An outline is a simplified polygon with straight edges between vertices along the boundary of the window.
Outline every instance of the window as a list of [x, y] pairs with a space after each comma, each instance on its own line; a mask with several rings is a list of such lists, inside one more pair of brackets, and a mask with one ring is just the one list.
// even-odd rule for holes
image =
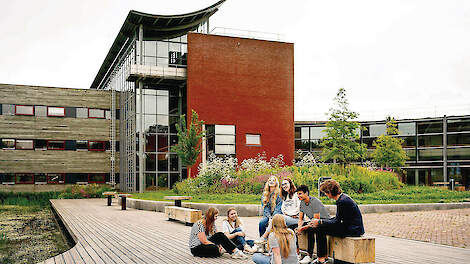
[[45, 106], [35, 106], [35, 116], [46, 117], [47, 115], [47, 107]]
[[16, 146], [15, 146], [17, 150], [30, 150], [34, 149], [34, 141], [32, 140], [16, 140]]
[[246, 134], [246, 145], [252, 145], [259, 146], [261, 145], [260, 136], [262, 135], [256, 134]]
[[52, 141], [52, 140], [47, 142], [47, 149], [50, 150], [64, 150], [65, 148], [65, 141]]
[[386, 124], [374, 124], [369, 126], [369, 135], [372, 137], [377, 137], [381, 135], [385, 135], [386, 133]]
[[33, 106], [15, 105], [15, 114], [18, 115], [24, 115], [33, 116], [34, 114], [34, 108]]
[[35, 173], [34, 178], [35, 183], [38, 184], [46, 184], [47, 182], [47, 178], [45, 173]]
[[65, 117], [65, 108], [63, 107], [48, 107], [47, 110], [47, 115], [50, 117]]
[[38, 150], [46, 150], [47, 148], [47, 141], [45, 140], [41, 140], [37, 139], [36, 141], [35, 139], [35, 149]]
[[103, 141], [89, 141], [88, 144], [88, 150], [93, 151], [105, 151], [105, 142]]
[[20, 184], [30, 184], [34, 183], [34, 174], [32, 173], [16, 173], [16, 179], [15, 183]]
[[7, 149], [11, 150], [15, 149], [15, 139], [2, 139], [2, 147], [3, 149]]
[[65, 181], [65, 175], [60, 173], [48, 173], [47, 176], [47, 183], [51, 184], [63, 184]]
[[77, 151], [88, 151], [88, 141], [84, 140], [78, 140], [76, 143], [76, 147]]
[[2, 182], [2, 184], [15, 184], [15, 174], [13, 173], [0, 173], [0, 177]]
[[105, 117], [105, 110], [101, 109], [88, 109], [88, 118], [97, 118], [104, 119]]
[[88, 182], [91, 183], [105, 183], [106, 179], [106, 174], [104, 173], [90, 173], [88, 178]]
[[235, 142], [235, 125], [206, 125], [207, 135], [207, 155], [213, 153], [217, 155], [236, 155]]

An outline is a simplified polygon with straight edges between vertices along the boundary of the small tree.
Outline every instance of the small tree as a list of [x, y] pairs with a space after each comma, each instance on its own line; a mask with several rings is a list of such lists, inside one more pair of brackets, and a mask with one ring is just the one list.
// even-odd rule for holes
[[176, 124], [178, 140], [178, 144], [172, 147], [172, 151], [176, 152], [179, 157], [180, 157], [182, 164], [188, 167], [189, 175], [191, 175], [191, 167], [195, 164], [199, 154], [201, 153], [201, 147], [200, 140], [205, 136], [202, 128], [204, 124], [204, 121], [198, 119], [198, 115], [193, 109], [192, 111], [191, 122], [188, 129], [186, 123], [185, 115], [180, 115], [181, 125]]
[[334, 107], [330, 108], [329, 115], [329, 120], [326, 125], [326, 136], [322, 139], [321, 146], [323, 147], [322, 158], [323, 161], [332, 160], [336, 163], [337, 161], [344, 166], [352, 161], [362, 159], [366, 152], [366, 145], [358, 142], [360, 135], [360, 124], [351, 120], [358, 118], [358, 113], [349, 110], [349, 104], [346, 97], [346, 92], [344, 88], [340, 88], [334, 99]]
[[381, 135], [372, 143], [376, 148], [372, 154], [372, 158], [375, 164], [383, 168], [392, 168], [396, 171], [401, 171], [400, 167], [403, 167], [408, 157], [406, 153], [402, 147], [404, 140], [397, 137], [393, 137], [393, 135], [398, 135], [398, 131], [396, 122], [392, 117], [387, 117], [387, 122], [386, 135]]

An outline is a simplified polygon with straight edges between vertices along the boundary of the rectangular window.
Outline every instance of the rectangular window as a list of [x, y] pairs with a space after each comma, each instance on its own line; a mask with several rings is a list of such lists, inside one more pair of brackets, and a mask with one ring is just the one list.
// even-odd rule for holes
[[35, 183], [38, 184], [46, 184], [47, 182], [47, 178], [45, 173], [35, 173], [34, 178]]
[[35, 116], [42, 117], [46, 117], [47, 115], [47, 107], [45, 106], [35, 106]]
[[34, 141], [32, 140], [16, 140], [16, 144], [15, 146], [17, 150], [30, 150], [34, 149]]
[[105, 142], [103, 141], [89, 141], [88, 144], [88, 150], [93, 151], [105, 151]]
[[11, 150], [15, 149], [15, 139], [2, 139], [2, 148], [4, 149]]
[[63, 184], [65, 181], [65, 175], [60, 173], [48, 173], [47, 176], [47, 183], [52, 184]]
[[65, 141], [56, 141], [51, 140], [47, 142], [47, 149], [50, 150], [64, 150], [65, 148]]
[[313, 140], [319, 140], [326, 136], [327, 134], [328, 133], [324, 130], [328, 129], [325, 127], [310, 127], [310, 139]]
[[256, 134], [246, 134], [246, 145], [258, 146], [262, 145], [261, 144], [260, 136], [262, 135]]
[[65, 108], [63, 107], [48, 107], [47, 110], [47, 115], [50, 117], [65, 117]]
[[105, 183], [106, 179], [106, 174], [102, 173], [90, 173], [88, 178], [88, 182], [91, 183]]
[[16, 173], [16, 179], [15, 183], [20, 184], [30, 184], [34, 183], [34, 174], [32, 173]]
[[105, 117], [105, 110], [101, 109], [88, 109], [88, 118], [95, 118], [104, 119]]
[[77, 151], [88, 151], [88, 141], [84, 140], [78, 140], [76, 143], [76, 147]]
[[33, 116], [34, 114], [34, 108], [33, 106], [15, 105], [15, 115], [24, 115]]
[[3, 176], [2, 173], [0, 173], [0, 178], [2, 178], [2, 184], [15, 184], [15, 174], [13, 173], [3, 173]]
[[45, 140], [41, 140], [37, 139], [36, 141], [35, 139], [35, 150], [47, 150], [47, 141]]

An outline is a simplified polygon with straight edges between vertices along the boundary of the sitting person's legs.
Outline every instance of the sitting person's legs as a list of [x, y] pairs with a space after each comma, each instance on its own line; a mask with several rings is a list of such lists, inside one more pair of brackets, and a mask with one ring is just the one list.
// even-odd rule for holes
[[252, 257], [252, 261], [256, 263], [257, 264], [269, 264], [271, 263], [271, 259], [270, 257], [265, 255], [261, 253], [255, 253]]
[[267, 228], [269, 222], [269, 218], [265, 217], [263, 217], [259, 222], [259, 233], [260, 237], [266, 232], [266, 228]]
[[[231, 241], [236, 245], [238, 249], [242, 250], [244, 249], [244, 245], [248, 242], [245, 241], [245, 237], [241, 236], [235, 236]], [[242, 231], [241, 228], [236, 228], [230, 233], [232, 234], [237, 232], [241, 232]]]
[[191, 250], [191, 254], [192, 252], [193, 256], [200, 257], [218, 257], [221, 255], [219, 250], [218, 246], [213, 244], [207, 245], [202, 244], [190, 249]]
[[224, 233], [220, 232], [216, 233], [209, 238], [209, 242], [210, 241], [217, 245], [221, 245], [225, 250], [227, 252], [230, 254], [234, 253], [234, 249], [236, 248], [236, 245], [229, 239], [227, 237]]
[[326, 257], [327, 257], [327, 242], [326, 235], [329, 235], [337, 237], [344, 237], [348, 236], [343, 226], [338, 224], [339, 225], [320, 226], [314, 229], [315, 234], [316, 232], [317, 240], [317, 254], [319, 258]]

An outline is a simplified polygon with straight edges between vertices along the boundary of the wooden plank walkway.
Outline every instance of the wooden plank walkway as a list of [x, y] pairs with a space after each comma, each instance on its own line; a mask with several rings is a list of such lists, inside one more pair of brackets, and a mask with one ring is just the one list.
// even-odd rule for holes
[[[188, 247], [188, 241], [190, 228], [181, 223], [168, 221], [165, 215], [161, 213], [131, 209], [124, 211], [115, 203], [110, 207], [106, 206], [106, 199], [87, 199], [85, 200], [52, 200], [52, 205], [77, 243], [73, 248], [66, 252], [42, 262], [46, 264], [75, 263], [169, 263], [252, 263], [251, 259], [245, 260], [234, 260], [227, 254], [218, 259], [197, 258], [192, 256]], [[447, 263], [469, 263], [470, 255], [470, 250], [415, 241], [380, 236], [376, 236], [376, 263], [437, 263], [443, 260]], [[260, 217], [244, 217], [243, 221], [247, 230], [248, 238], [256, 238], [258, 230], [257, 224]], [[216, 223], [220, 231], [224, 216], [220, 216]]]

